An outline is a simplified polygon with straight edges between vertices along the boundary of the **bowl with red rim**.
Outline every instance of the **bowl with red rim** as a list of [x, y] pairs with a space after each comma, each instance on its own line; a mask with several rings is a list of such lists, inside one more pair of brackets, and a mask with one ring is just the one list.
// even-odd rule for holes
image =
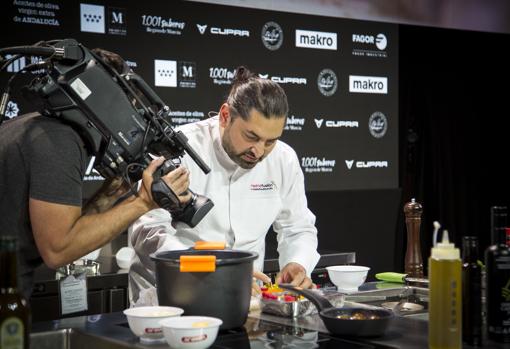
[[164, 337], [162, 329], [159, 323], [162, 320], [174, 317], [180, 317], [184, 311], [182, 308], [167, 306], [145, 306], [143, 307], [135, 307], [124, 310], [124, 314], [126, 315], [130, 329], [135, 335], [139, 337], [142, 342], [150, 342], [155, 341], [164, 342]]
[[200, 349], [207, 348], [213, 344], [217, 336], [220, 326], [223, 322], [221, 319], [213, 317], [203, 316], [183, 316], [179, 317], [165, 319], [160, 321], [160, 325], [163, 331], [164, 336], [169, 346], [175, 349]]

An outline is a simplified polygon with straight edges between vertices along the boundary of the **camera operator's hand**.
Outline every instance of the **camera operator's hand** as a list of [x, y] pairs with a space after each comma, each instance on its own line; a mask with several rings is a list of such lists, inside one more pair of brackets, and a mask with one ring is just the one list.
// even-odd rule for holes
[[188, 169], [183, 166], [181, 166], [176, 169], [168, 173], [164, 176], [162, 178], [174, 193], [178, 195], [179, 200], [182, 205], [187, 203], [191, 200], [192, 196], [191, 192], [188, 190], [190, 182], [189, 179], [189, 173]]
[[[188, 191], [189, 181], [189, 172], [186, 168], [181, 166], [162, 177], [166, 184], [171, 188], [174, 193], [178, 193], [179, 201], [183, 204], [187, 203], [192, 197], [191, 193]], [[165, 160], [163, 156], [152, 161], [146, 169], [144, 170], [142, 178], [142, 184], [139, 191], [139, 195], [146, 203], [150, 209], [156, 209], [158, 206], [153, 200], [151, 192], [151, 187], [153, 180], [153, 174], [163, 163]]]

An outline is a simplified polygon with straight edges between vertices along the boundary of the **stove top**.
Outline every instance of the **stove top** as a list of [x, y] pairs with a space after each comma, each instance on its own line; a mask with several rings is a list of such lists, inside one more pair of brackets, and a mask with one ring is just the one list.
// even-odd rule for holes
[[219, 349], [272, 349], [299, 348], [308, 349], [317, 348], [324, 349], [326, 348], [367, 349], [392, 348], [387, 346], [365, 342], [357, 339], [348, 339], [335, 337], [322, 333], [298, 327], [282, 325], [264, 320], [249, 318], [243, 328], [231, 330], [224, 330], [219, 332], [217, 340], [210, 348]]

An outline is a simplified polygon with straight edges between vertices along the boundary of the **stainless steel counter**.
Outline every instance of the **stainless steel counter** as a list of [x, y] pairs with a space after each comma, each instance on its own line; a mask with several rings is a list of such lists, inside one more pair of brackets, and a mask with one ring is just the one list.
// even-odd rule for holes
[[[319, 316], [315, 314], [296, 319], [280, 317], [253, 311], [242, 329], [236, 330], [221, 331], [211, 349], [274, 348], [391, 348], [428, 348], [428, 322], [411, 317], [395, 316], [384, 336], [375, 338], [346, 338], [334, 337], [329, 334]], [[146, 345], [141, 343], [133, 334], [128, 327], [126, 318], [121, 312], [117, 313], [83, 316], [33, 324], [32, 349], [61, 348], [91, 348], [97, 349], [108, 348], [113, 349], [136, 348], [168, 348], [167, 343]], [[369, 299], [371, 290], [382, 291], [377, 289], [378, 283], [369, 283], [360, 289], [364, 291], [352, 296], [353, 300], [359, 296]], [[508, 348], [505, 344], [486, 342], [483, 348]], [[398, 293], [398, 285], [393, 285], [393, 289], [387, 290], [388, 294]]]

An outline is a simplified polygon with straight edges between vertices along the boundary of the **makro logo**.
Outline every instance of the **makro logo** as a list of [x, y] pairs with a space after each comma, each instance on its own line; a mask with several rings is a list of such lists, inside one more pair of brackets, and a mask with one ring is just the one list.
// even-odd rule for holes
[[177, 87], [177, 62], [172, 60], [154, 60], [155, 78], [155, 86], [168, 87]]
[[315, 123], [318, 129], [322, 128], [323, 122], [326, 128], [358, 128], [359, 126], [359, 122], [357, 121], [334, 120], [326, 120], [325, 123], [324, 123], [324, 119], [318, 119], [314, 118]]
[[345, 160], [346, 167], [350, 170], [353, 168], [353, 164], [356, 168], [362, 169], [369, 168], [387, 168], [388, 166], [388, 161], [361, 161], [349, 160]]
[[369, 131], [372, 136], [376, 138], [381, 138], [386, 134], [388, 126], [388, 122], [386, 116], [381, 112], [375, 112], [369, 117], [368, 128], [369, 126]]
[[[250, 36], [250, 32], [248, 30], [240, 29], [223, 28], [215, 27], [210, 27], [209, 32], [214, 35], [231, 36], [248, 37]], [[206, 30], [207, 30], [208, 26], [207, 24], [201, 25], [202, 24], [197, 24], [197, 28], [202, 35], [205, 34]]]
[[185, 27], [185, 22], [177, 21], [169, 17], [165, 18], [161, 16], [149, 15], [141, 15], [142, 22], [142, 26], [145, 27], [146, 32], [156, 34], [181, 35]]
[[305, 85], [307, 84], [307, 80], [306, 78], [298, 77], [289, 77], [273, 76], [269, 77], [269, 74], [259, 74], [259, 77], [265, 79], [269, 79], [277, 83], [282, 84], [290, 84]]
[[328, 97], [333, 95], [336, 92], [338, 84], [338, 80], [336, 75], [334, 71], [330, 69], [323, 69], [319, 74], [317, 79], [317, 83], [319, 90], [323, 95]]
[[108, 12], [109, 19], [108, 24], [108, 34], [117, 35], [127, 35], [127, 11], [123, 8], [108, 7]]
[[296, 29], [295, 34], [295, 43], [296, 47], [310, 48], [317, 49], [337, 50], [337, 33], [326, 32], [312, 31]]
[[222, 67], [210, 67], [209, 70], [209, 76], [213, 81], [214, 84], [219, 85], [228, 85], [232, 84], [232, 81], [235, 75], [235, 69], [230, 69]]
[[80, 3], [80, 28], [82, 32], [105, 33], [105, 15], [104, 6], [88, 4]]
[[384, 94], [388, 94], [387, 77], [383, 77], [363, 76], [349, 75], [349, 91], [352, 93], [363, 93]]
[[261, 34], [261, 38], [264, 46], [268, 49], [273, 51], [279, 49], [283, 42], [283, 31], [281, 27], [278, 23], [274, 22], [266, 22], [263, 27]]
[[330, 160], [323, 157], [322, 158], [315, 156], [309, 157], [301, 157], [301, 165], [305, 173], [310, 173], [323, 172], [321, 173], [333, 172], [335, 166], [336, 160]]
[[289, 116], [291, 117], [287, 117], [286, 124], [284, 128], [284, 130], [291, 131], [302, 131], [303, 128], [305, 123], [305, 118], [300, 118], [293, 115]]

